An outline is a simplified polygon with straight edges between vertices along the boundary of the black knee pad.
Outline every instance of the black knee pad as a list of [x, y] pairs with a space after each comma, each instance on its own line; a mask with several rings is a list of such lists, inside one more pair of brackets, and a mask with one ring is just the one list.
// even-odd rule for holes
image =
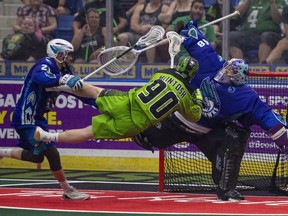
[[48, 150], [43, 151], [43, 153], [47, 159], [49, 163], [51, 171], [58, 171], [62, 169], [60, 157], [60, 155], [57, 149], [53, 145], [53, 147], [46, 149]]
[[35, 155], [32, 153], [26, 150], [23, 150], [21, 154], [21, 160], [30, 162], [35, 163], [42, 163], [44, 159], [44, 155], [43, 154]]

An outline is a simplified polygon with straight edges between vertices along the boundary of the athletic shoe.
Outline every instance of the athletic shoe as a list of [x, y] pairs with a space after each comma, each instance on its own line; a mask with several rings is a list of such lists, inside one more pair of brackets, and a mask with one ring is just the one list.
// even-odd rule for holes
[[233, 201], [231, 200], [237, 201], [244, 200], [244, 196], [238, 192], [238, 191], [234, 189], [227, 190], [219, 189], [218, 187], [216, 194], [217, 192], [218, 199], [222, 200], [223, 201]]
[[86, 200], [90, 198], [90, 195], [77, 191], [76, 188], [72, 187], [70, 189], [66, 190], [62, 196], [62, 200]]
[[34, 138], [36, 141], [40, 141], [49, 142], [51, 141], [48, 136], [48, 132], [44, 131], [42, 128], [37, 126], [34, 133]]

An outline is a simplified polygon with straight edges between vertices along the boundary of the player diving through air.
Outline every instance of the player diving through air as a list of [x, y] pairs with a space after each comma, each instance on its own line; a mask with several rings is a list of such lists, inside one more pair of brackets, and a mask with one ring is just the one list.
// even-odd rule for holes
[[[205, 155], [212, 164], [212, 177], [215, 183], [218, 187], [216, 192], [219, 199], [226, 201], [231, 199], [236, 200], [243, 200], [244, 198], [236, 189], [237, 182], [240, 169], [240, 165], [250, 133], [250, 127], [256, 124], [266, 131], [278, 146], [288, 145], [287, 130], [287, 124], [283, 118], [272, 110], [267, 104], [263, 102], [252, 88], [245, 84], [249, 69], [248, 65], [243, 59], [231, 59], [227, 61], [217, 54], [203, 35], [199, 30], [196, 21], [191, 21], [185, 25], [180, 34], [184, 39], [182, 44], [191, 56], [195, 58], [199, 63], [199, 71], [191, 81], [192, 88], [200, 88], [203, 99], [203, 110], [201, 119], [196, 123], [190, 121], [178, 112], [175, 112], [159, 124], [150, 128], [133, 138], [136, 143], [146, 149], [152, 150], [153, 147], [162, 148], [181, 142], [189, 142], [195, 144]], [[237, 120], [238, 124], [233, 122]]]
[[[84, 83], [81, 89], [73, 91], [74, 95], [90, 98], [95, 98], [97, 106], [101, 114], [93, 117], [91, 125], [81, 129], [66, 130], [60, 133], [50, 133], [38, 127], [37, 128], [34, 137], [37, 140], [48, 142], [50, 141], [78, 143], [92, 139], [101, 139], [110, 138], [115, 139], [135, 136], [149, 127], [162, 120], [174, 111], [178, 111], [190, 121], [195, 122], [200, 119], [202, 111], [202, 97], [199, 89], [194, 91], [189, 83], [198, 71], [198, 62], [194, 59], [190, 57], [185, 57], [178, 65], [175, 69], [166, 69], [156, 72], [152, 77], [148, 83], [140, 88], [134, 88], [126, 92], [110, 89], [105, 89]], [[81, 80], [74, 77], [69, 77], [64, 84], [73, 89], [77, 86], [81, 86]]]

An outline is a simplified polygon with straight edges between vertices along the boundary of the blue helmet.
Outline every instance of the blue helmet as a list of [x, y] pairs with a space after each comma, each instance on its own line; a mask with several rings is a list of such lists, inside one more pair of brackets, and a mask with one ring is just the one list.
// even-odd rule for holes
[[[249, 73], [249, 65], [242, 59], [238, 59], [232, 58], [234, 59], [231, 59], [224, 64], [222, 69], [218, 72], [214, 79], [219, 82], [222, 83], [238, 86], [243, 84], [247, 81], [247, 77]], [[227, 70], [231, 70], [235, 73], [233, 75], [229, 74], [227, 74]]]

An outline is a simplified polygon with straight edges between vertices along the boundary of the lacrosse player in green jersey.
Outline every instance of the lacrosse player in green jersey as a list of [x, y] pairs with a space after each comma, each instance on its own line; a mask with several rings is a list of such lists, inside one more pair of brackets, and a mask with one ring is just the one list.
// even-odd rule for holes
[[[45, 131], [40, 128], [36, 128], [34, 138], [39, 141], [49, 141], [77, 143], [93, 139], [103, 139], [108, 138], [115, 139], [132, 137], [140, 133], [149, 127], [156, 124], [175, 111], [177, 111], [192, 122], [196, 122], [200, 119], [202, 110], [202, 96], [199, 89], [193, 90], [189, 83], [198, 71], [198, 61], [190, 57], [186, 57], [181, 60], [175, 69], [166, 69], [156, 72], [148, 83], [140, 88], [134, 88], [126, 92], [110, 89], [104, 89], [84, 83], [81, 89], [73, 91], [73, 94], [83, 97], [95, 98], [99, 110], [101, 114], [96, 116], [92, 117], [92, 125], [81, 129], [75, 129], [69, 130], [59, 133], [50, 133]], [[82, 82], [81, 80], [75, 81], [75, 77], [71, 77], [72, 83], [68, 78], [64, 84], [73, 89], [74, 84], [79, 86], [78, 82]]]

